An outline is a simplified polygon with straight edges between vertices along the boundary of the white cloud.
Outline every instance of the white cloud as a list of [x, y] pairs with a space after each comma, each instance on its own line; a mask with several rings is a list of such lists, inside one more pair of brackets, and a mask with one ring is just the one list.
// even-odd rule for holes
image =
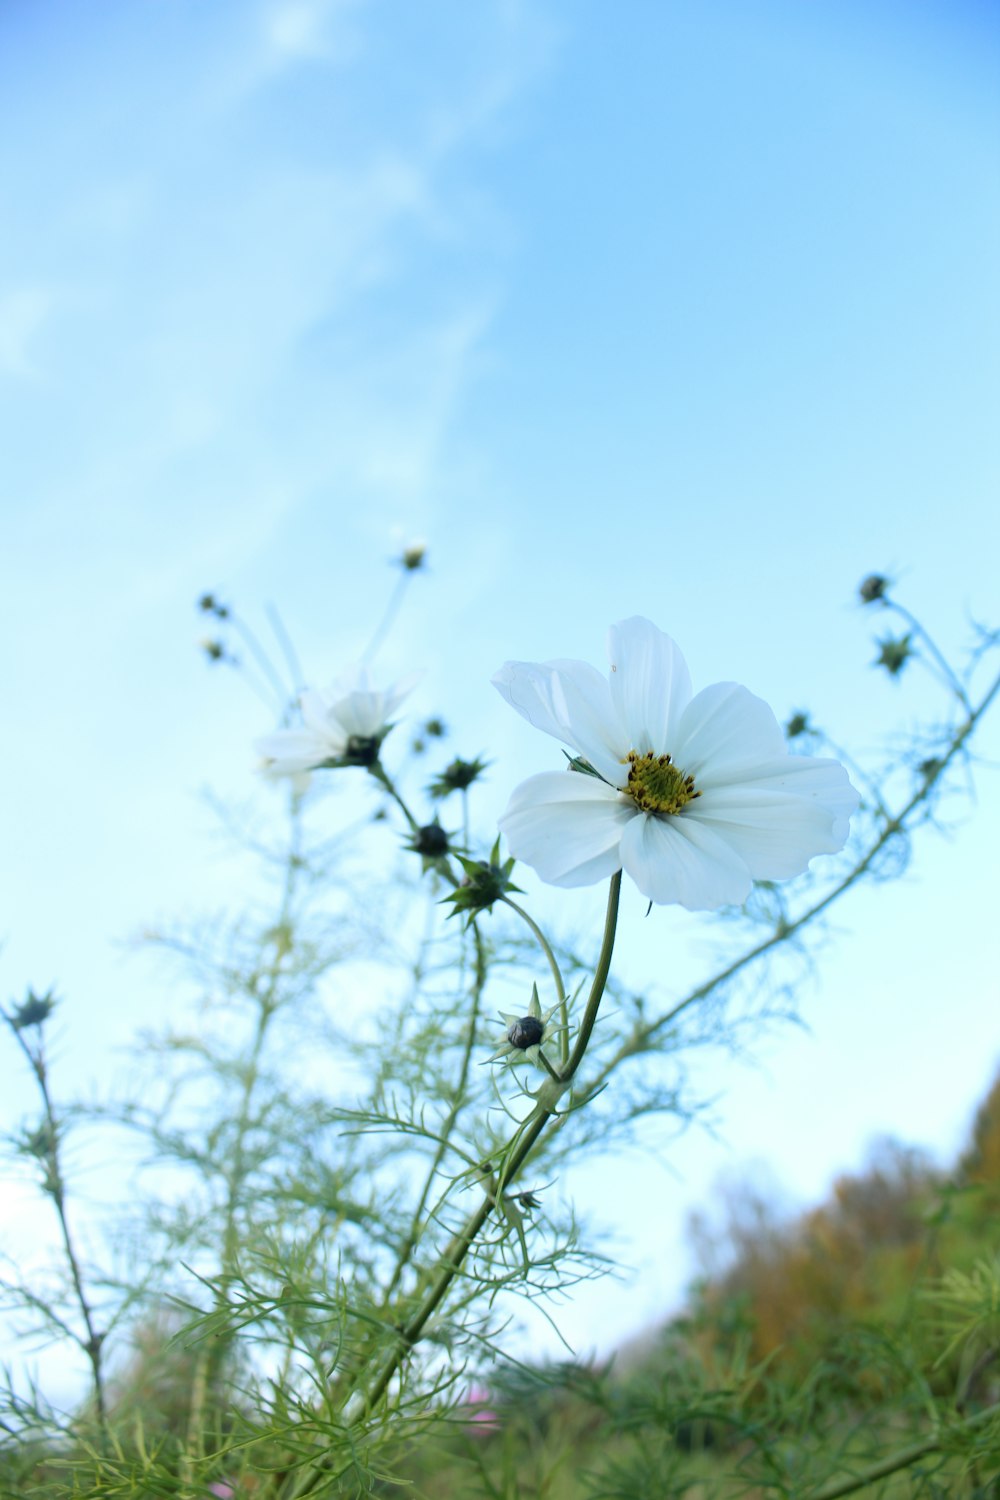
[[18, 379], [37, 380], [41, 373], [31, 354], [31, 344], [54, 306], [55, 298], [51, 291], [40, 287], [23, 287], [0, 296], [0, 372]]

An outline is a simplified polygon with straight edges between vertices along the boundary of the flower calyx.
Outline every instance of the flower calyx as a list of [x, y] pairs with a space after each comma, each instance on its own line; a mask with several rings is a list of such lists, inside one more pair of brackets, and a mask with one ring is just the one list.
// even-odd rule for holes
[[884, 668], [891, 677], [899, 677], [907, 662], [916, 653], [912, 646], [912, 632], [899, 637], [887, 636], [878, 641], [879, 653], [873, 665]]
[[499, 852], [500, 846], [498, 838], [493, 847], [488, 861], [478, 861], [459, 855], [455, 856], [465, 873], [458, 887], [442, 899], [452, 904], [453, 909], [449, 916], [461, 912], [466, 913], [469, 924], [480, 911], [491, 911], [494, 904], [509, 893], [521, 893], [521, 889], [509, 879], [515, 864], [513, 857], [501, 862]]
[[490, 763], [478, 757], [468, 761], [457, 756], [443, 771], [430, 782], [428, 789], [430, 796], [437, 800], [442, 800], [456, 791], [465, 791], [482, 775]]
[[409, 850], [421, 856], [425, 873], [430, 866], [436, 866], [449, 855], [450, 847], [450, 836], [436, 818], [433, 822], [415, 829], [411, 838], [405, 846]]
[[513, 1064], [528, 1062], [552, 1072], [544, 1060], [540, 1060], [541, 1047], [556, 1037], [560, 1029], [559, 1024], [552, 1021], [560, 1007], [556, 1004], [543, 1015], [538, 994], [537, 985], [533, 985], [531, 998], [527, 1013], [519, 1016], [511, 1013], [499, 1012], [506, 1025], [504, 1039], [489, 1060]]
[[29, 989], [26, 999], [19, 1005], [15, 1005], [9, 1020], [13, 1030], [21, 1031], [31, 1027], [40, 1026], [52, 1015], [56, 1002], [51, 990], [43, 996], [39, 996]]

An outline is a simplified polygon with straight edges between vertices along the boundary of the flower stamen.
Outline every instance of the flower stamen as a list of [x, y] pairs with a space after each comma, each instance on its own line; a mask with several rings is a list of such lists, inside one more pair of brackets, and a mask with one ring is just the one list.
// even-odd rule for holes
[[629, 768], [626, 790], [641, 812], [674, 815], [680, 813], [689, 802], [702, 794], [695, 789], [694, 777], [686, 774], [673, 764], [670, 754], [655, 755], [652, 751], [641, 755], [633, 749], [626, 755]]

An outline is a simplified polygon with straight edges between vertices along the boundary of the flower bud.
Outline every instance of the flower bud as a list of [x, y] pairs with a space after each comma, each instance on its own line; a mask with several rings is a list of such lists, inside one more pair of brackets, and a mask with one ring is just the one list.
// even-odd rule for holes
[[509, 878], [515, 862], [512, 858], [501, 863], [499, 859], [499, 839], [492, 848], [489, 861], [477, 861], [458, 855], [458, 860], [465, 873], [460, 885], [443, 899], [453, 904], [452, 916], [459, 911], [467, 912], [469, 923], [479, 911], [491, 911], [495, 902], [511, 892], [520, 893], [520, 889]]
[[858, 590], [859, 598], [863, 604], [869, 604], [884, 598], [890, 585], [889, 579], [882, 575], [872, 574], [865, 577], [859, 586]]
[[808, 714], [803, 711], [795, 711], [787, 722], [785, 728], [786, 737], [791, 740], [811, 732]]
[[432, 780], [428, 789], [431, 796], [440, 801], [455, 791], [464, 791], [481, 776], [488, 764], [478, 757], [470, 762], [457, 757], [447, 766], [443, 772]]
[[416, 571], [422, 566], [426, 553], [426, 543], [421, 540], [412, 542], [403, 550], [400, 560], [402, 567], [407, 571]]
[[427, 860], [433, 860], [446, 856], [449, 850], [449, 838], [447, 833], [436, 820], [432, 823], [424, 826], [416, 831], [407, 847]]
[[30, 989], [24, 1002], [14, 1007], [11, 1024], [17, 1032], [32, 1026], [41, 1026], [51, 1015], [56, 1003], [51, 991], [44, 996], [38, 996]]
[[507, 1040], [514, 1049], [524, 1051], [533, 1046], [537, 1046], [542, 1040], [544, 1032], [544, 1026], [539, 1018], [529, 1015], [515, 1020], [508, 1026], [506, 1034]]
[[880, 649], [879, 654], [873, 665], [884, 668], [892, 677], [899, 677], [908, 660], [915, 654], [911, 644], [912, 635], [908, 633], [901, 637], [886, 636], [877, 643]]

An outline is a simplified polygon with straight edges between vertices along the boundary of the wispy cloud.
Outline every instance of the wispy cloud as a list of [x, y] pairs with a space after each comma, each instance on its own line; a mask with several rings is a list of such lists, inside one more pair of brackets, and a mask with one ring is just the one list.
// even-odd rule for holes
[[31, 349], [37, 335], [49, 317], [56, 300], [54, 293], [49, 289], [38, 286], [23, 286], [0, 295], [0, 373], [16, 379], [32, 381], [39, 379], [42, 371]]
[[311, 59], [331, 60], [343, 52], [343, 38], [334, 34], [332, 23], [340, 20], [349, 12], [357, 8], [358, 0], [278, 0], [265, 8], [262, 17], [262, 32], [265, 42], [277, 59], [287, 60]]

